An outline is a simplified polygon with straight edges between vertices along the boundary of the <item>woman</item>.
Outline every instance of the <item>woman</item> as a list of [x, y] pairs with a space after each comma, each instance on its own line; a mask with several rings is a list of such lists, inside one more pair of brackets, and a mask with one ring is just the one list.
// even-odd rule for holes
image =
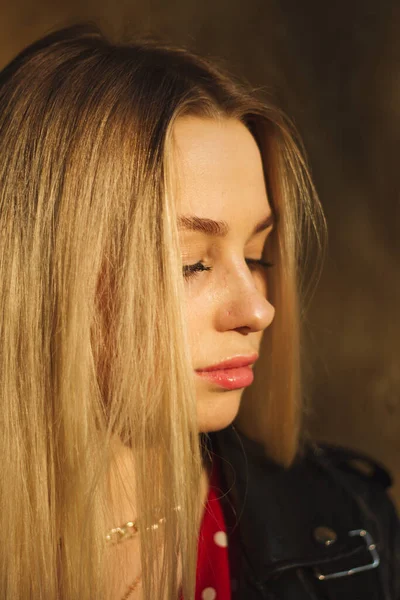
[[[1, 209], [1, 394], [1, 588], [5, 599], [179, 598], [214, 598], [231, 597], [233, 575], [241, 598], [272, 597], [275, 583], [265, 585], [254, 576], [258, 554], [249, 563], [248, 528], [264, 524], [264, 484], [275, 468], [292, 482], [292, 466], [310, 464], [301, 428], [299, 359], [298, 268], [307, 234], [323, 230], [323, 220], [302, 154], [289, 123], [272, 102], [259, 102], [251, 92], [205, 60], [187, 52], [147, 41], [127, 45], [111, 44], [95, 28], [82, 25], [51, 34], [25, 50], [0, 74]], [[331, 597], [313, 588], [307, 573], [278, 597], [300, 597], [298, 581], [310, 598]], [[385, 563], [387, 586], [394, 586], [394, 546]], [[210, 534], [223, 553], [211, 561]], [[246, 489], [253, 491], [262, 503], [247, 503]], [[251, 487], [261, 462], [260, 487]], [[382, 491], [386, 509], [392, 506]], [[296, 497], [289, 502], [296, 511]]]

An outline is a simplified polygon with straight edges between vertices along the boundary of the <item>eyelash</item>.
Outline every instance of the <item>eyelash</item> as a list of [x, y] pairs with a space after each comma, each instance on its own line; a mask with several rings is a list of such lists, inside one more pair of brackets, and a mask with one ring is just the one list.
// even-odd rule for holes
[[[207, 271], [211, 271], [213, 267], [204, 265], [203, 261], [198, 261], [197, 263], [190, 265], [184, 265], [182, 271], [183, 269], [183, 275], [186, 280], [198, 275], [200, 272]], [[254, 267], [260, 266], [266, 270], [274, 265], [271, 263], [266, 261], [255, 259], [245, 259], [246, 262], [249, 268]]]

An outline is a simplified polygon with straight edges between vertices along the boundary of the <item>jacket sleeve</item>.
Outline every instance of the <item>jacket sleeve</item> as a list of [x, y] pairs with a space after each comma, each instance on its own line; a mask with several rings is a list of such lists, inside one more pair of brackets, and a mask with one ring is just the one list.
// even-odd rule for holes
[[393, 596], [396, 600], [400, 600], [400, 527], [398, 515], [394, 506], [390, 503], [388, 509], [390, 517], [390, 529], [392, 532], [392, 536], [390, 542], [390, 551], [393, 558], [392, 565], [392, 571], [391, 576], [393, 583]]
[[396, 508], [386, 490], [371, 489], [369, 502], [375, 514], [379, 516], [379, 522], [382, 530], [382, 535], [386, 542], [386, 563], [388, 571], [387, 576], [391, 597], [395, 600], [400, 600], [400, 522]]
[[387, 491], [380, 488], [376, 485], [369, 488], [369, 492], [368, 503], [377, 520], [381, 530], [382, 537], [385, 541], [384, 547], [385, 549], [384, 564], [387, 565], [387, 578], [390, 595], [394, 600], [400, 600], [400, 523], [398, 514], [396, 508]]
[[[260, 600], [275, 597], [281, 600], [299, 600], [305, 598], [339, 600], [400, 600], [400, 524], [396, 509], [387, 491], [393, 481], [387, 470], [369, 457], [347, 448], [322, 444], [307, 443], [303, 452], [288, 469], [271, 461], [261, 446], [235, 430], [229, 429], [215, 433], [213, 440], [213, 451], [222, 458], [221, 465], [224, 488], [227, 492], [227, 504], [233, 507], [235, 515], [232, 530], [236, 530], [239, 552], [243, 567], [240, 571], [239, 598], [246, 600]], [[316, 535], [319, 529], [327, 530], [333, 541], [328, 543]], [[353, 577], [355, 567], [369, 567]], [[366, 532], [371, 537], [373, 546], [366, 546]], [[341, 574], [333, 579], [332, 574]]]
[[[328, 446], [323, 444], [325, 455], [334, 467], [342, 482], [357, 500], [362, 511], [378, 533], [378, 539], [382, 540], [381, 549], [382, 566], [385, 571], [383, 578], [388, 588], [388, 596], [394, 600], [400, 600], [400, 521], [397, 509], [388, 492], [392, 482], [390, 474], [383, 465], [377, 462], [369, 456], [345, 448]], [[369, 472], [359, 471], [354, 465], [354, 460], [362, 462], [369, 468]]]

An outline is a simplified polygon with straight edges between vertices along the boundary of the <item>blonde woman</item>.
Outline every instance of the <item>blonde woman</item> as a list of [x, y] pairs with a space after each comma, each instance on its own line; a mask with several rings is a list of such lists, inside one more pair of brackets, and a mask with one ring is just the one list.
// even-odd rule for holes
[[0, 597], [12, 600], [189, 599], [265, 598], [298, 599], [352, 598], [399, 599], [398, 521], [384, 490], [390, 479], [385, 471], [365, 458], [373, 473], [366, 477], [350, 466], [350, 455], [343, 450], [318, 447], [305, 441], [301, 426], [301, 386], [299, 370], [299, 286], [306, 236], [323, 231], [323, 220], [299, 145], [290, 124], [273, 102], [259, 102], [251, 91], [207, 61], [184, 50], [145, 41], [124, 45], [111, 43], [93, 26], [78, 26], [53, 33], [23, 51], [0, 75], [0, 219], [1, 449]]

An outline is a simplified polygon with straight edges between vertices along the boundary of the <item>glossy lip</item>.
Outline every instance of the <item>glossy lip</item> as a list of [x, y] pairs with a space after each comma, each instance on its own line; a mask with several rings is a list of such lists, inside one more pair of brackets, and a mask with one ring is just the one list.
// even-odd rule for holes
[[236, 356], [226, 360], [214, 365], [209, 366], [204, 368], [196, 369], [196, 372], [209, 372], [222, 370], [235, 369], [243, 367], [246, 367], [255, 363], [258, 358], [258, 354], [252, 354], [254, 355], [242, 356]]
[[196, 372], [199, 377], [208, 380], [209, 383], [213, 384], [219, 388], [223, 388], [226, 390], [233, 390], [240, 389], [250, 386], [254, 379], [254, 374], [252, 368], [253, 363], [257, 360], [258, 355], [253, 355], [249, 356], [237, 356], [229, 359], [217, 364], [209, 366], [203, 369], [197, 369]]

